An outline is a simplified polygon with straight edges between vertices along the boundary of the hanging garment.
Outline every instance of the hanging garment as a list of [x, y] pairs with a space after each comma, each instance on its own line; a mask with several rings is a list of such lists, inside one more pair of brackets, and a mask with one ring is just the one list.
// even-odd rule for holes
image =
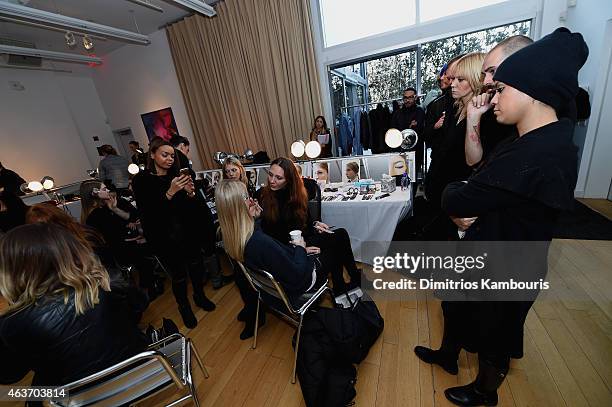
[[350, 155], [352, 145], [353, 137], [353, 124], [351, 118], [344, 112], [340, 118], [339, 138], [339, 142], [341, 150], [341, 155]]
[[352, 153], [355, 155], [363, 155], [363, 149], [361, 143], [361, 123], [360, 119], [361, 115], [361, 112], [359, 108], [354, 108], [352, 113], [353, 129], [353, 133], [352, 146], [353, 144]]
[[370, 119], [367, 111], [362, 111], [360, 114], [360, 133], [362, 148], [365, 149], [370, 149], [371, 147], [372, 139]]

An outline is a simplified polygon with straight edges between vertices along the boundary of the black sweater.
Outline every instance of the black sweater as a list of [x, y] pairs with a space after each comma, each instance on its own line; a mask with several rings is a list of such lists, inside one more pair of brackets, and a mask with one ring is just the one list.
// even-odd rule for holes
[[312, 274], [314, 267], [314, 263], [312, 257], [308, 256], [304, 248], [297, 246], [292, 246], [284, 245], [267, 234], [262, 231], [258, 221], [253, 234], [246, 244], [244, 253], [245, 263], [248, 267], [252, 267], [267, 271], [274, 276], [283, 287], [292, 300], [305, 293], [312, 283]]
[[573, 194], [577, 178], [577, 149], [572, 142], [573, 126], [569, 120], [563, 119], [532, 131], [510, 142], [502, 144], [475, 174], [466, 183], [458, 182], [448, 185], [442, 198], [442, 207], [449, 215], [461, 217], [478, 217], [477, 221], [467, 230], [466, 239], [473, 240], [508, 241], [533, 240], [548, 241], [552, 239], [553, 228], [559, 211], [571, 209], [574, 200]]

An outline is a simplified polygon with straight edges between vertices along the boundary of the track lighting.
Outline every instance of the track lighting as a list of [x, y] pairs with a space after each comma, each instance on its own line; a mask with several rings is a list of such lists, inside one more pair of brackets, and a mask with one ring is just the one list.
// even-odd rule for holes
[[83, 47], [87, 50], [89, 51], [93, 49], [94, 48], [94, 44], [92, 40], [89, 36], [85, 35], [83, 37]]

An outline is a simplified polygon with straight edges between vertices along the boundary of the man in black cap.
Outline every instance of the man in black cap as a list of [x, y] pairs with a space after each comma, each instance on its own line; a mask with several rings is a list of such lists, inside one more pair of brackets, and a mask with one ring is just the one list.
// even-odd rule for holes
[[[562, 28], [509, 56], [497, 69], [493, 79], [496, 83], [496, 94], [491, 101], [497, 121], [502, 124], [516, 126], [517, 136], [499, 146], [466, 183], [451, 183], [445, 189], [442, 200], [442, 207], [450, 216], [478, 218], [466, 232], [465, 241], [517, 241], [544, 242], [544, 249], [527, 261], [541, 265], [536, 274], [541, 278], [545, 278], [548, 247], [558, 213], [571, 208], [577, 177], [577, 148], [572, 144], [573, 124], [569, 119], [558, 119], [556, 112], [575, 98], [578, 91], [578, 72], [588, 57], [588, 48], [581, 35]], [[509, 301], [507, 297], [500, 297], [495, 301], [443, 302], [444, 322], [443, 340], [439, 351], [417, 346], [414, 353], [425, 362], [438, 364], [450, 373], [457, 374], [457, 358], [462, 348], [479, 353], [479, 371], [475, 381], [467, 385], [448, 389], [444, 393], [451, 402], [461, 406], [498, 405], [497, 389], [502, 384], [509, 369], [510, 358], [521, 358], [523, 354], [523, 325], [534, 300]]]

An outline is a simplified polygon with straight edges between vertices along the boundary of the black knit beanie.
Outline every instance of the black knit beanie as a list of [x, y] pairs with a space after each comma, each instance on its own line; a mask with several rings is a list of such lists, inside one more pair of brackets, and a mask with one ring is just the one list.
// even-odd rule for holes
[[565, 107], [569, 101], [574, 99], [578, 91], [578, 71], [584, 64], [588, 56], [588, 47], [580, 33], [571, 33], [567, 28], [558, 28], [552, 33], [511, 55], [500, 64], [494, 76], [494, 80], [503, 82], [540, 101], [558, 110]]

